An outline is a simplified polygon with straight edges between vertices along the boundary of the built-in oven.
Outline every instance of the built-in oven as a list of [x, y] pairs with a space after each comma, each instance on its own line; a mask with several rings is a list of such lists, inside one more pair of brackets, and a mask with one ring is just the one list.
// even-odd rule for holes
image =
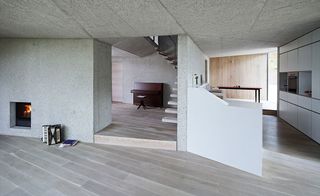
[[299, 72], [289, 72], [288, 75], [288, 92], [294, 93], [297, 94], [298, 92], [299, 75]]

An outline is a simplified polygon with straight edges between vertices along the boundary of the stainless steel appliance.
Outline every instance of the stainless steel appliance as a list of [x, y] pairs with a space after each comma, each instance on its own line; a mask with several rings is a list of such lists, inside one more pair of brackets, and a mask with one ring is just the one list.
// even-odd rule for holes
[[288, 92], [294, 93], [297, 94], [299, 89], [298, 90], [299, 76], [299, 72], [289, 72], [288, 75]]

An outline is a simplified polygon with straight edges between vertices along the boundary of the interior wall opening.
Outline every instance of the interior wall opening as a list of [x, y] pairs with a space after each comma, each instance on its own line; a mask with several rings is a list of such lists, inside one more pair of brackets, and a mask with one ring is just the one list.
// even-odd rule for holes
[[177, 130], [177, 35], [170, 35], [168, 36], [160, 36], [140, 37], [120, 39], [112, 47], [112, 124], [96, 134], [95, 142], [104, 143], [110, 143], [118, 145], [165, 149], [176, 150]]

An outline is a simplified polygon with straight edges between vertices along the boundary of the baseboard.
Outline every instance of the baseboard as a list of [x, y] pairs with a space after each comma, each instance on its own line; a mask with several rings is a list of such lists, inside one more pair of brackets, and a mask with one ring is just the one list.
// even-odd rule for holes
[[277, 115], [277, 110], [275, 110], [263, 109], [263, 115], [270, 115], [277, 116], [278, 114]]

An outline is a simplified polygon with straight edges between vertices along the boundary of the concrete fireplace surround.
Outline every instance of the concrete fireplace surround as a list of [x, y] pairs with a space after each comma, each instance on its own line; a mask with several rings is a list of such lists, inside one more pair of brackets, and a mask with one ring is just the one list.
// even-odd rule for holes
[[[0, 130], [0, 134], [15, 135], [33, 137], [41, 137], [41, 126], [44, 124], [63, 124], [65, 128], [65, 134], [67, 138], [77, 139], [87, 142], [93, 142], [93, 133], [99, 130], [110, 124], [111, 120], [111, 46], [92, 39], [0, 39]], [[32, 102], [32, 117], [31, 128], [15, 127], [10, 127], [10, 102]]]

